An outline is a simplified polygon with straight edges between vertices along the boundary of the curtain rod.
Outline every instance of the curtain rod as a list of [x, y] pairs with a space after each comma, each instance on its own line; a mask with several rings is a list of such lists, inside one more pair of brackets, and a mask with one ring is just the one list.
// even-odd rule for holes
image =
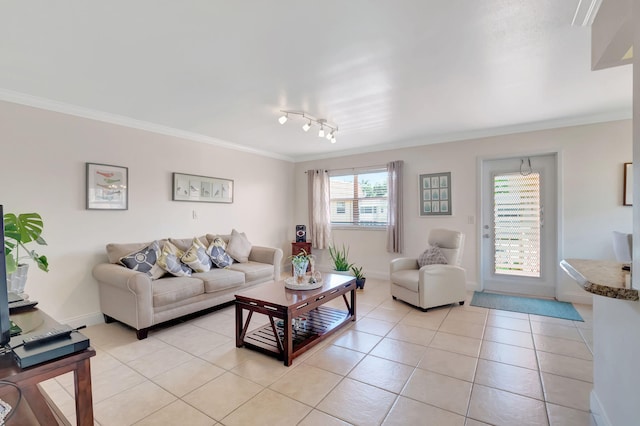
[[[343, 172], [352, 171], [350, 172], [359, 171], [368, 171], [374, 169], [386, 169], [387, 165], [385, 164], [383, 165], [375, 165], [352, 168], [337, 169], [329, 170], [325, 169], [324, 171], [325, 173], [330, 172]], [[309, 171], [303, 171], [306, 175]]]

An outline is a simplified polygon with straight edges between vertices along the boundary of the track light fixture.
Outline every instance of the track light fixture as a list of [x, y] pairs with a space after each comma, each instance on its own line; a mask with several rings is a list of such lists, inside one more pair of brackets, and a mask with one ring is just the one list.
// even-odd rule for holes
[[286, 124], [289, 115], [297, 115], [308, 121], [301, 128], [306, 132], [308, 132], [314, 123], [320, 126], [318, 134], [320, 138], [326, 137], [332, 143], [336, 143], [336, 134], [338, 130], [338, 126], [333, 124], [328, 123], [326, 119], [313, 117], [304, 112], [280, 110], [284, 114], [279, 119], [280, 124]]

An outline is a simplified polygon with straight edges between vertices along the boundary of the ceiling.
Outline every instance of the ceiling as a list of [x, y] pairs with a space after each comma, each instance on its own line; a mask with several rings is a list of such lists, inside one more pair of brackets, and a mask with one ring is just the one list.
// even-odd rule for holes
[[[420, 0], [323, 0], [229, 1], [221, 0], [57, 1], [0, 1], [0, 99], [27, 104], [243, 149], [294, 161], [423, 144], [632, 117], [632, 75], [630, 66], [590, 71], [590, 27], [570, 25], [579, 0], [450, 0], [446, 1]], [[281, 109], [304, 111], [317, 118], [324, 118], [339, 127], [336, 144], [317, 137], [317, 130], [302, 132], [303, 119], [291, 117], [285, 125], [278, 124]]]

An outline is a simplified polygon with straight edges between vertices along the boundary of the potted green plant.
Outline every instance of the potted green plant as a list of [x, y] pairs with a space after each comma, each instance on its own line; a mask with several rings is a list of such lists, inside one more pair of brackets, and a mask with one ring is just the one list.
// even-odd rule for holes
[[352, 266], [351, 269], [356, 280], [356, 288], [358, 288], [363, 289], [366, 281], [366, 277], [365, 277], [363, 272], [362, 271], [363, 267], [361, 265], [360, 267]]
[[349, 274], [352, 266], [354, 266], [348, 262], [348, 258], [349, 248], [343, 244], [342, 248], [338, 248], [332, 245], [329, 246], [329, 253], [332, 260], [334, 264], [334, 272], [340, 272]]
[[[10, 213], [4, 214], [4, 225], [5, 239], [4, 243], [7, 273], [8, 286], [9, 290], [18, 293], [23, 293], [26, 282], [27, 274], [29, 265], [20, 262], [24, 259], [32, 259], [42, 271], [48, 272], [48, 261], [46, 256], [40, 255], [27, 247], [27, 244], [34, 242], [40, 245], [47, 245], [46, 241], [42, 238], [41, 234], [43, 230], [43, 222], [41, 216], [37, 213], [25, 213], [17, 215]], [[21, 253], [21, 248], [25, 253]]]
[[303, 283], [309, 263], [313, 264], [314, 260], [314, 256], [305, 251], [307, 250], [301, 249], [299, 253], [295, 255], [289, 256], [293, 267], [294, 278], [297, 283]]

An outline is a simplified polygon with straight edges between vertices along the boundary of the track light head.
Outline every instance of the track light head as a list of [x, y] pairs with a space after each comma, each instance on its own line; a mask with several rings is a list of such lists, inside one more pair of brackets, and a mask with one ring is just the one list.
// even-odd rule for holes
[[[301, 116], [306, 121], [302, 127], [305, 132], [308, 132], [314, 123], [320, 127], [318, 134], [319, 137], [325, 137], [333, 143], [337, 142], [335, 136], [338, 130], [338, 126], [329, 122], [323, 118], [316, 118], [307, 114], [306, 112], [300, 111], [279, 110], [282, 114], [278, 120], [280, 124], [285, 124], [288, 120], [289, 113], [295, 116]], [[325, 130], [325, 126], [328, 128]]]

